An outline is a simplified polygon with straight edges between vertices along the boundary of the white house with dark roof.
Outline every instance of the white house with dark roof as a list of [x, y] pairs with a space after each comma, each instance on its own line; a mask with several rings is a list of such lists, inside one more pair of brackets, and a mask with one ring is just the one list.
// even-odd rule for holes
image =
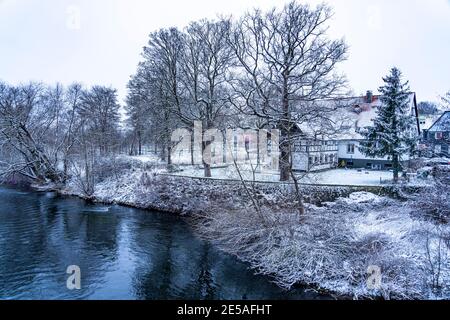
[[[333, 115], [330, 117], [328, 125], [338, 127], [336, 130], [330, 130], [332, 133], [324, 135], [310, 135], [315, 125], [314, 123], [299, 125], [299, 130], [305, 133], [305, 138], [298, 140], [293, 157], [294, 169], [301, 171], [309, 171], [330, 169], [338, 166], [352, 168], [383, 169], [390, 169], [392, 165], [389, 157], [379, 158], [371, 158], [366, 156], [360, 152], [359, 147], [364, 138], [360, 132], [363, 128], [372, 126], [377, 114], [378, 109], [384, 107], [379, 96], [368, 92], [366, 96], [340, 99], [337, 101], [328, 101], [324, 103], [328, 104], [333, 103], [336, 107]], [[411, 128], [411, 134], [418, 137], [420, 136], [420, 127], [416, 96], [416, 93], [409, 93], [409, 106], [406, 112], [416, 119], [415, 126]], [[409, 160], [409, 155], [404, 155], [403, 161]]]

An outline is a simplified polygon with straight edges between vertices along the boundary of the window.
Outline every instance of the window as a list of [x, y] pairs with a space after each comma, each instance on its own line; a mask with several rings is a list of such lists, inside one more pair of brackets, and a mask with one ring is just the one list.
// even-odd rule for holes
[[312, 165], [314, 164], [314, 159], [311, 155], [309, 158], [309, 164]]
[[443, 133], [441, 132], [436, 132], [435, 135], [435, 139], [438, 140], [442, 140], [443, 138]]
[[319, 155], [318, 157], [316, 154], [314, 163], [317, 164], [320, 162]]
[[434, 149], [435, 154], [440, 154], [442, 150], [442, 149], [441, 145], [435, 145], [435, 151]]
[[329, 161], [329, 156], [327, 155], [325, 155], [325, 163], [328, 163]]
[[347, 153], [350, 154], [354, 154], [355, 150], [355, 145], [353, 144], [348, 144], [347, 147]]

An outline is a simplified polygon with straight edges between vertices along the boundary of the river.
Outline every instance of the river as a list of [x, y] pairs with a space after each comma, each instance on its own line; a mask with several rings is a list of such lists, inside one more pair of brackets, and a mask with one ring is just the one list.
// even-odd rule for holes
[[[268, 277], [254, 275], [247, 265], [233, 257], [217, 250], [208, 243], [197, 238], [183, 218], [168, 214], [147, 211], [114, 205], [91, 204], [77, 198], [59, 196], [54, 193], [40, 193], [17, 189], [0, 187], [0, 299], [97, 299], [101, 300], [110, 299], [250, 299], [324, 299], [321, 295], [300, 288], [285, 292], [272, 283]], [[66, 284], [69, 276], [66, 272], [68, 267], [74, 265], [80, 267], [81, 289], [69, 290]]]

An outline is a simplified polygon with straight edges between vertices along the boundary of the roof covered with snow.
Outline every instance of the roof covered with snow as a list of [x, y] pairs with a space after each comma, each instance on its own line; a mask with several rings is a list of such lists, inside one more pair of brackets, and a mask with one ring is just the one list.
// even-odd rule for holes
[[449, 131], [450, 133], [450, 111], [446, 111], [430, 128], [429, 131], [434, 132], [445, 132]]
[[434, 123], [443, 115], [441, 114], [436, 114], [432, 115], [422, 115], [419, 117], [420, 121], [420, 126], [421, 130], [429, 130]]
[[[356, 97], [325, 101], [320, 102], [324, 107], [324, 116], [317, 120], [311, 120], [298, 124], [299, 129], [305, 134], [321, 139], [346, 140], [360, 140], [364, 137], [359, 133], [362, 128], [373, 126], [373, 122], [377, 115], [378, 108], [382, 107], [383, 103], [381, 101], [382, 96], [377, 95], [369, 96]], [[415, 93], [409, 93], [409, 107], [408, 111], [413, 116], [417, 117], [416, 98]]]

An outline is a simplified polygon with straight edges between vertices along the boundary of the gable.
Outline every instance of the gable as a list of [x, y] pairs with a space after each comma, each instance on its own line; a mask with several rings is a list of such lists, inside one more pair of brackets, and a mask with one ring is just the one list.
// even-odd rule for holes
[[445, 132], [450, 131], [450, 111], [447, 111], [433, 124], [429, 130], [429, 132]]

